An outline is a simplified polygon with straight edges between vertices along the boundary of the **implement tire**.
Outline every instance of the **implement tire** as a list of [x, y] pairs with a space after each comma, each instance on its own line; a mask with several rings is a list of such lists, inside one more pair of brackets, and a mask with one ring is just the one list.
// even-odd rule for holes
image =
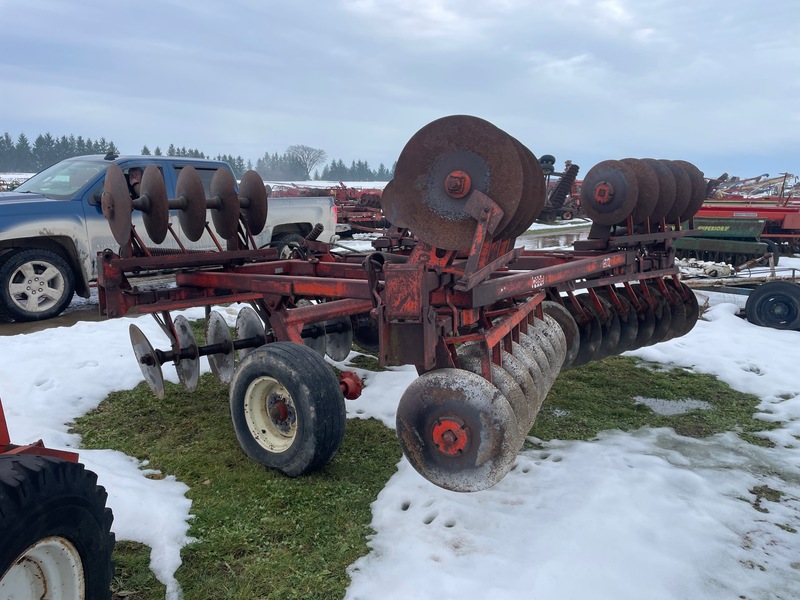
[[104, 488], [97, 486], [97, 476], [81, 464], [50, 457], [27, 455], [8, 455], [0, 457], [0, 581], [0, 598], [56, 598], [60, 600], [109, 599], [113, 572], [112, 551], [116, 540], [110, 530], [113, 519], [111, 510], [105, 506], [107, 495]]
[[322, 467], [330, 461], [339, 447], [344, 435], [346, 419], [344, 399], [338, 380], [323, 358], [307, 346], [291, 342], [275, 342], [263, 346], [247, 354], [236, 370], [230, 388], [230, 407], [233, 424], [239, 444], [249, 457], [290, 477], [300, 476]]
[[745, 307], [746, 318], [749, 322], [759, 326], [785, 330], [800, 330], [800, 285], [787, 281], [771, 281], [758, 286], [748, 297]]

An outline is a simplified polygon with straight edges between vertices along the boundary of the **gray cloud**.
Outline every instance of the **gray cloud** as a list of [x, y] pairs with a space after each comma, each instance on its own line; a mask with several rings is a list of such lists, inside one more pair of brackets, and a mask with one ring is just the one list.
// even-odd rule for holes
[[0, 41], [0, 132], [71, 134], [113, 139], [125, 153], [170, 143], [254, 159], [298, 143], [325, 149], [330, 157], [391, 165], [413, 133], [429, 121], [448, 114], [473, 114], [491, 121], [528, 145], [535, 154], [550, 153], [588, 167], [602, 159], [635, 156], [686, 158], [713, 176], [725, 170], [740, 175], [793, 169], [800, 150], [800, 112], [796, 100], [800, 86], [800, 15], [793, 0], [760, 4], [749, 1], [621, 0], [335, 0], [288, 4], [272, 0], [103, 2], [92, 0], [80, 2], [5, 0], [0, 6], [4, 34]]

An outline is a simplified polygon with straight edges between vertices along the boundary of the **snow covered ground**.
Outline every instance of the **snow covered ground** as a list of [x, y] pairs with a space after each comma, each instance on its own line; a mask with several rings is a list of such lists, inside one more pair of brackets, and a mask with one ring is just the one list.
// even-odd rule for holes
[[[769, 450], [745, 443], [733, 432], [703, 440], [682, 437], [667, 429], [642, 429], [634, 432], [606, 431], [590, 442], [548, 441], [542, 450], [521, 452], [513, 471], [493, 489], [473, 494], [459, 494], [439, 489], [422, 479], [404, 459], [372, 506], [374, 534], [370, 541], [371, 552], [351, 565], [350, 600], [373, 599], [569, 599], [647, 600], [709, 599], [800, 599], [800, 383], [795, 372], [800, 332], [760, 329], [735, 316], [733, 304], [716, 304], [687, 336], [633, 352], [640, 358], [668, 366], [715, 374], [734, 388], [760, 396], [759, 418], [783, 424], [767, 434], [777, 445]], [[80, 448], [80, 439], [68, 431], [68, 422], [98, 405], [111, 390], [133, 388], [142, 378], [128, 343], [128, 325], [135, 321], [157, 348], [166, 341], [153, 318], [141, 317], [92, 322], [1, 338], [0, 391], [13, 441], [24, 444], [41, 437], [51, 447]], [[171, 476], [149, 480], [147, 465], [113, 450], [80, 450], [81, 458], [107, 488], [117, 539], [139, 541], [152, 547], [151, 569], [167, 587], [167, 598], [180, 598], [180, 587], [172, 576], [180, 563], [180, 549], [187, 544], [191, 504], [185, 496], [188, 487]], [[417, 376], [412, 367], [402, 367], [379, 373], [363, 372], [369, 383], [360, 399], [347, 403], [349, 418], [376, 418], [394, 428], [394, 410], [405, 387]], [[753, 488], [764, 485], [783, 493], [779, 502], [761, 501], [768, 513], [755, 510]], [[231, 324], [235, 318], [236, 307], [219, 309]], [[191, 318], [202, 317], [202, 308], [184, 312]], [[177, 381], [173, 370], [164, 368], [168, 380]]]

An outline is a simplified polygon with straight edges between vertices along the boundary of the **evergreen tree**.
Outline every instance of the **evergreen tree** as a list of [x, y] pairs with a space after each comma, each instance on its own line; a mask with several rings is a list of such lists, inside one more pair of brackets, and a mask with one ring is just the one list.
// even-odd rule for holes
[[144, 145], [141, 150], [140, 153], [140, 154], [145, 156], [149, 156], [152, 154], [151, 153], [147, 145]]
[[172, 144], [170, 144], [167, 151], [167, 156], [176, 156], [176, 150], [174, 145]]
[[156, 146], [154, 153], [155, 156], [162, 156], [162, 152], [159, 146]]
[[11, 171], [12, 169], [13, 154], [15, 149], [13, 140], [8, 132], [5, 132], [3, 136], [0, 139], [0, 171]]
[[19, 134], [15, 148], [13, 163], [13, 170], [20, 172], [25, 172], [31, 169], [35, 169], [35, 163], [31, 147], [27, 138], [24, 133]]

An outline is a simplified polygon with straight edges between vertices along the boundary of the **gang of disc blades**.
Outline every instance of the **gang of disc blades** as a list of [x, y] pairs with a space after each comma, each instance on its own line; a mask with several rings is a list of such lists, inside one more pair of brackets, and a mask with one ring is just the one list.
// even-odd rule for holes
[[581, 203], [587, 215], [596, 223], [603, 225], [614, 225], [625, 221], [635, 208], [638, 197], [638, 185], [635, 173], [629, 166], [619, 160], [607, 160], [599, 163], [591, 168], [584, 178], [581, 190]]
[[675, 179], [670, 169], [660, 161], [652, 158], [645, 158], [641, 160], [651, 167], [657, 176], [659, 187], [659, 193], [658, 200], [650, 215], [650, 222], [657, 225], [671, 210], [675, 200], [676, 188]]
[[636, 205], [631, 216], [634, 225], [643, 223], [649, 219], [659, 200], [659, 182], [656, 172], [650, 167], [648, 163], [642, 160], [633, 158], [625, 158], [620, 160], [633, 169], [637, 180], [638, 193]]
[[[521, 158], [510, 136], [487, 121], [472, 116], [454, 115], [433, 121], [418, 131], [407, 143], [398, 159], [394, 175], [395, 199], [394, 213], [399, 224], [409, 227], [418, 239], [433, 246], [447, 250], [466, 250], [471, 246], [477, 225], [476, 219], [465, 211], [465, 205], [476, 190], [485, 193], [503, 212], [503, 216], [493, 234], [495, 238], [502, 236], [514, 217], [522, 196], [524, 175]], [[461, 197], [455, 197], [447, 190], [453, 174], [466, 173], [470, 181]]]
[[659, 160], [668, 167], [672, 173], [676, 184], [676, 192], [673, 206], [665, 217], [668, 222], [675, 224], [686, 211], [692, 198], [692, 185], [688, 174], [684, 168], [675, 161], [664, 159]]

